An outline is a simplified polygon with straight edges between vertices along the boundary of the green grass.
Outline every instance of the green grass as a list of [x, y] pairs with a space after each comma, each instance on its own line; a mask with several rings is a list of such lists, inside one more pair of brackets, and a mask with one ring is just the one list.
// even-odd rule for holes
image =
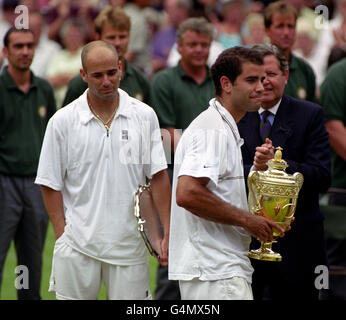
[[[15, 280], [17, 276], [15, 272], [15, 268], [17, 265], [16, 256], [14, 246], [12, 241], [10, 249], [7, 255], [3, 271], [3, 276], [1, 288], [0, 293], [0, 300], [17, 300], [17, 293], [15, 287]], [[43, 266], [41, 286], [41, 298], [44, 300], [55, 300], [55, 294], [48, 292], [50, 272], [51, 272], [51, 264], [54, 245], [55, 242], [53, 230], [51, 224], [49, 224], [43, 255]], [[152, 295], [154, 294], [156, 286], [156, 279], [157, 261], [153, 257], [149, 257], [150, 271], [150, 287]], [[104, 286], [102, 286], [98, 297], [99, 300], [106, 300], [106, 290]]]

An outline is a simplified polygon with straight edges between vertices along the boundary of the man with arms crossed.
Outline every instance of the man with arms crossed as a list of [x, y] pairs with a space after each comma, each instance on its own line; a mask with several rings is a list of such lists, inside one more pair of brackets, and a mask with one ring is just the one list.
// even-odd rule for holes
[[252, 299], [251, 283], [252, 267], [247, 256], [250, 242], [250, 234], [264, 241], [272, 241], [272, 227], [282, 230], [277, 224], [262, 217], [250, 214], [248, 210], [240, 147], [242, 143], [236, 124], [248, 111], [258, 110], [263, 89], [262, 82], [264, 78], [263, 63], [261, 55], [247, 48], [236, 47], [226, 50], [220, 55], [211, 70], [217, 98], [210, 100], [208, 109], [200, 114], [190, 125], [183, 134], [176, 151], [173, 184], [173, 192], [171, 212], [171, 225], [169, 259], [169, 279], [178, 280], [182, 299]]
[[49, 122], [42, 149], [36, 183], [42, 185], [44, 199], [57, 239], [54, 251], [51, 282], [51, 289], [55, 291], [58, 299], [96, 299], [103, 279], [109, 299], [151, 299], [149, 288], [149, 271], [147, 251], [138, 231], [136, 219], [133, 214], [133, 198], [139, 184], [143, 184], [150, 178], [154, 200], [159, 211], [165, 235], [161, 244], [162, 254], [160, 262], [167, 264], [170, 193], [170, 188], [158, 122], [154, 110], [117, 87], [122, 74], [116, 51], [112, 45], [103, 41], [96, 41], [88, 44], [82, 51], [82, 77], [88, 84], [89, 89], [80, 97], [58, 112]]
[[3, 53], [8, 60], [8, 64], [0, 75], [0, 214], [0, 284], [1, 286], [2, 271], [6, 256], [12, 240], [15, 244], [18, 265], [27, 267], [29, 287], [25, 286], [17, 291], [19, 300], [27, 299], [34, 300], [40, 299], [40, 293], [42, 262], [42, 253], [49, 219], [45, 208], [39, 187], [34, 184], [40, 152], [45, 130], [49, 119], [54, 113], [56, 109], [53, 89], [47, 81], [36, 76], [30, 68], [35, 52], [34, 35], [31, 29], [18, 29], [12, 27], [5, 33]]

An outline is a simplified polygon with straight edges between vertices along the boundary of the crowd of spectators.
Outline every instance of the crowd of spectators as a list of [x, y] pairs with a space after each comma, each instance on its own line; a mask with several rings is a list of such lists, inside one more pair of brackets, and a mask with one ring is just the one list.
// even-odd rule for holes
[[[14, 25], [16, 17], [15, 8], [19, 5], [26, 5], [30, 13], [29, 25], [36, 33], [36, 53], [32, 68], [34, 72], [50, 81], [56, 92], [57, 105], [59, 109], [68, 81], [79, 71], [80, 63], [77, 58], [81, 47], [88, 42], [95, 39], [94, 21], [98, 13], [107, 5], [121, 6], [131, 18], [131, 36], [126, 58], [131, 64], [141, 70], [151, 80], [155, 73], [167, 67], [176, 65], [180, 57], [176, 47], [176, 30], [180, 23], [189, 17], [204, 16], [213, 24], [215, 32], [214, 39], [210, 52], [209, 65], [213, 63], [218, 55], [223, 49], [238, 45], [248, 46], [268, 41], [265, 31], [263, 13], [264, 8], [272, 1], [263, 0], [145, 0], [5, 0], [1, 1], [0, 34], [1, 39], [10, 25]], [[320, 86], [324, 79], [328, 66], [334, 61], [344, 56], [346, 40], [346, 0], [286, 0], [295, 6], [299, 13], [296, 31], [296, 41], [293, 52], [311, 65], [316, 75], [316, 87]], [[7, 63], [1, 58], [2, 66]]]

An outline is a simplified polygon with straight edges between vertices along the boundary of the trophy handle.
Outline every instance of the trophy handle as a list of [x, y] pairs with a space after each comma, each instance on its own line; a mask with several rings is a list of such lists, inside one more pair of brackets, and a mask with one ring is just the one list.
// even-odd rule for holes
[[256, 214], [260, 214], [261, 210], [260, 201], [261, 200], [256, 198], [256, 193], [254, 189], [255, 187], [255, 181], [259, 179], [258, 178], [259, 176], [257, 171], [252, 171], [248, 176], [248, 180], [249, 194], [248, 201], [249, 211]]
[[291, 215], [286, 217], [286, 219], [292, 219], [294, 217], [295, 209], [295, 205], [291, 203], [287, 204], [282, 208], [285, 209], [287, 207], [292, 206], [291, 211], [290, 209]]
[[300, 190], [302, 186], [304, 181], [304, 176], [299, 172], [297, 172], [293, 174], [293, 177], [296, 179], [299, 190]]

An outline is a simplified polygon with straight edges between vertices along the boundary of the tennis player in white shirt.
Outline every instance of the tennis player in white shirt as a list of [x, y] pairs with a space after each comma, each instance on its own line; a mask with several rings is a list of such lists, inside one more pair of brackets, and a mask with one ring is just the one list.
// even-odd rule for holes
[[248, 210], [241, 151], [242, 139], [239, 135], [236, 123], [249, 111], [259, 110], [265, 75], [263, 67], [263, 60], [260, 54], [243, 47], [234, 47], [224, 51], [217, 59], [211, 70], [217, 96], [209, 102], [209, 108], [200, 114], [184, 132], [176, 150], [173, 183], [169, 256], [169, 279], [178, 280], [182, 299], [217, 300], [253, 299], [251, 281], [253, 269], [247, 255], [248, 253], [251, 235], [264, 242], [273, 240], [272, 227], [284, 232], [277, 224], [262, 217], [250, 214]]
[[149, 271], [147, 251], [137, 228], [137, 223], [133, 211], [133, 198], [139, 184], [144, 185], [148, 178], [151, 183], [154, 201], [156, 202], [164, 228], [164, 238], [161, 244], [162, 255], [159, 262], [167, 266], [168, 239], [169, 227], [170, 187], [157, 117], [153, 109], [118, 88], [121, 77], [121, 70], [117, 53], [113, 46], [103, 41], [94, 41], [85, 46], [82, 53], [82, 77], [88, 84], [88, 88], [83, 95], [56, 113], [48, 124], [41, 153], [36, 183], [41, 185], [44, 199], [57, 239], [54, 250], [50, 291], [55, 291], [57, 299], [96, 299], [102, 282], [106, 285], [108, 299], [151, 299], [149, 287]]

